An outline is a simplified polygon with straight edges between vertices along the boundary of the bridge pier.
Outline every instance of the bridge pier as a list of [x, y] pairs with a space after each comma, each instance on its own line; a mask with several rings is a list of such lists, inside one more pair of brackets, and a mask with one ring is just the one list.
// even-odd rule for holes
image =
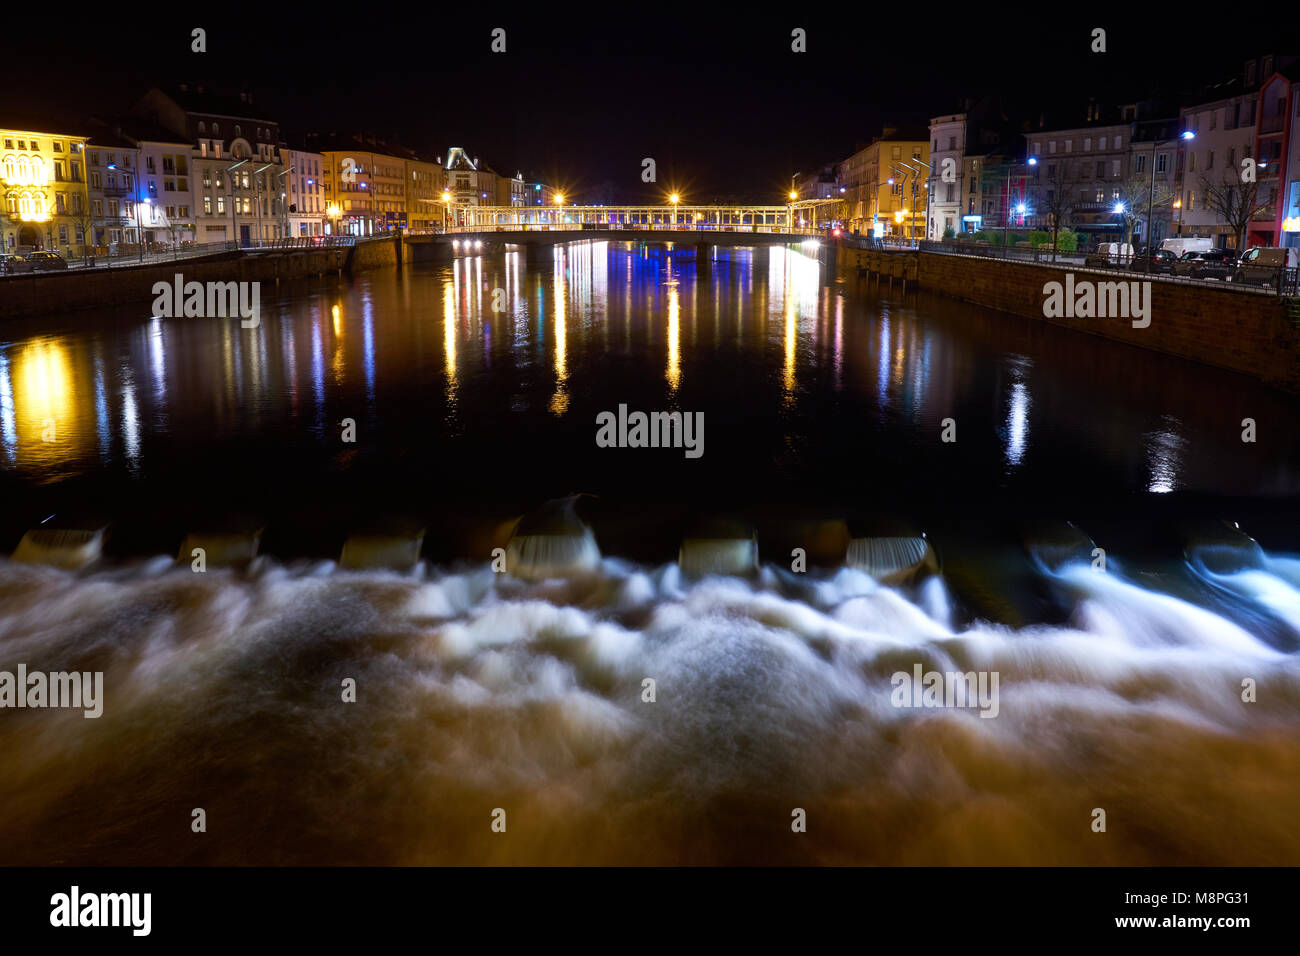
[[713, 246], [709, 243], [700, 243], [695, 246], [696, 264], [697, 273], [708, 273], [712, 271], [713, 259]]

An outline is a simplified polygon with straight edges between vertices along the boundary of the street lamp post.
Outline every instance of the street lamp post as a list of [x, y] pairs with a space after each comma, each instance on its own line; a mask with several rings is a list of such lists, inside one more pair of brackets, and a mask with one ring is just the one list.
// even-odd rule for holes
[[[1037, 165], [1037, 158], [1029, 157], [1026, 163], [1009, 163], [1007, 169], [1006, 192], [1006, 213], [1004, 217], [1003, 258], [1009, 258], [1009, 243], [1008, 229], [1012, 211], [1010, 199], [1011, 181], [1011, 174], [1014, 169]], [[1019, 205], [1018, 209], [1023, 211], [1023, 205]]]
[[[1152, 144], [1151, 165], [1151, 178], [1148, 199], [1148, 214], [1146, 224], [1147, 239], [1146, 246], [1146, 274], [1150, 276], [1152, 266], [1154, 235], [1153, 210], [1156, 166], [1156, 151], [1163, 142], [1171, 142], [1171, 140], [1154, 140]], [[1189, 131], [1184, 131], [1179, 138], [1184, 141], [1193, 139], [1196, 133]]]

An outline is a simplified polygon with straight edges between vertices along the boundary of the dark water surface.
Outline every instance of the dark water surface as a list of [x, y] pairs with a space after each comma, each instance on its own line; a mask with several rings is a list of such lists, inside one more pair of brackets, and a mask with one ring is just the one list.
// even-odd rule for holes
[[[795, 251], [774, 250], [765, 266], [741, 249], [701, 278], [691, 258], [594, 243], [561, 249], [554, 264], [526, 265], [518, 254], [372, 273], [338, 284], [264, 286], [262, 328], [247, 331], [229, 319], [152, 319], [146, 306], [43, 318], [0, 330], [0, 450], [4, 487], [26, 521], [72, 507], [95, 507], [111, 518], [133, 510], [182, 515], [222, 507], [322, 518], [391, 510], [433, 512], [480, 505], [516, 509], [579, 490], [636, 504], [688, 501], [702, 508], [801, 503], [829, 510], [901, 509], [924, 521], [938, 512], [992, 506], [1068, 511], [1081, 503], [1144, 502], [1168, 493], [1277, 499], [1300, 492], [1300, 403], [1245, 378], [936, 297], [856, 296], [820, 280], [817, 261]], [[705, 455], [694, 461], [676, 449], [601, 449], [594, 442], [598, 413], [628, 409], [704, 413]], [[1242, 420], [1257, 421], [1258, 442], [1241, 442]], [[343, 419], [356, 421], [356, 443], [342, 442]], [[956, 421], [956, 442], [940, 441], [946, 418]], [[56, 441], [40, 440], [52, 422]]]

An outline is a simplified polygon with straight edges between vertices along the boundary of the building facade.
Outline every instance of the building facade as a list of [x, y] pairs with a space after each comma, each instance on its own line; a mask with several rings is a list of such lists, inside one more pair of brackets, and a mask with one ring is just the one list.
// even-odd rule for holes
[[242, 246], [280, 238], [285, 230], [280, 197], [285, 170], [279, 158], [279, 125], [255, 107], [248, 93], [230, 96], [184, 85], [172, 90], [152, 89], [133, 107], [132, 115], [190, 144], [191, 213], [197, 242], [238, 241]]
[[284, 234], [289, 237], [312, 237], [325, 235], [327, 218], [323, 172], [326, 160], [322, 154], [280, 146], [280, 164], [285, 171], [281, 193], [281, 206], [285, 220]]
[[929, 175], [924, 164], [929, 164], [930, 144], [927, 131], [906, 131], [887, 127], [880, 137], [839, 164], [839, 177], [843, 192], [842, 220], [852, 233], [912, 238], [924, 238]]
[[48, 132], [15, 123], [9, 126], [0, 120], [0, 252], [19, 254], [40, 250], [57, 252], [67, 258], [83, 256], [93, 240], [85, 160], [86, 135], [66, 132]]

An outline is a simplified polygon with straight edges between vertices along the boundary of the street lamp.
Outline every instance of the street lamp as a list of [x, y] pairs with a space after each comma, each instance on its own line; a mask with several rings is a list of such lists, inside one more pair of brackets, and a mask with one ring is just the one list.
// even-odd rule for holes
[[672, 220], [671, 224], [673, 229], [677, 229], [678, 225], [677, 206], [680, 201], [680, 195], [675, 192], [670, 195], [669, 200], [673, 207]]
[[444, 233], [449, 229], [449, 206], [451, 198], [450, 191], [444, 190], [441, 195], [442, 202], [444, 206]]
[[[1011, 175], [1013, 169], [1022, 168], [1029, 166], [1036, 166], [1038, 162], [1036, 157], [1029, 157], [1026, 163], [1009, 163], [1007, 167], [1006, 194], [1007, 211], [1004, 220], [1003, 257], [1007, 259], [1009, 252], [1009, 243], [1008, 228], [1012, 212], [1010, 203]], [[1018, 204], [1017, 209], [1023, 212], [1024, 204]]]
[[144, 197], [136, 204], [137, 222], [137, 236], [139, 251], [139, 259], [143, 263], [145, 237], [142, 220], [143, 213], [142, 212], [143, 208], [149, 205], [150, 201], [148, 197]]
[[[1159, 145], [1163, 142], [1171, 142], [1171, 140], [1153, 140], [1151, 159], [1151, 179], [1148, 200], [1148, 214], [1146, 224], [1147, 239], [1146, 248], [1146, 274], [1150, 275], [1154, 250], [1153, 207], [1156, 164], [1156, 152]], [[1191, 131], [1185, 131], [1180, 134], [1179, 140], [1188, 141], [1195, 138], [1195, 133]]]

